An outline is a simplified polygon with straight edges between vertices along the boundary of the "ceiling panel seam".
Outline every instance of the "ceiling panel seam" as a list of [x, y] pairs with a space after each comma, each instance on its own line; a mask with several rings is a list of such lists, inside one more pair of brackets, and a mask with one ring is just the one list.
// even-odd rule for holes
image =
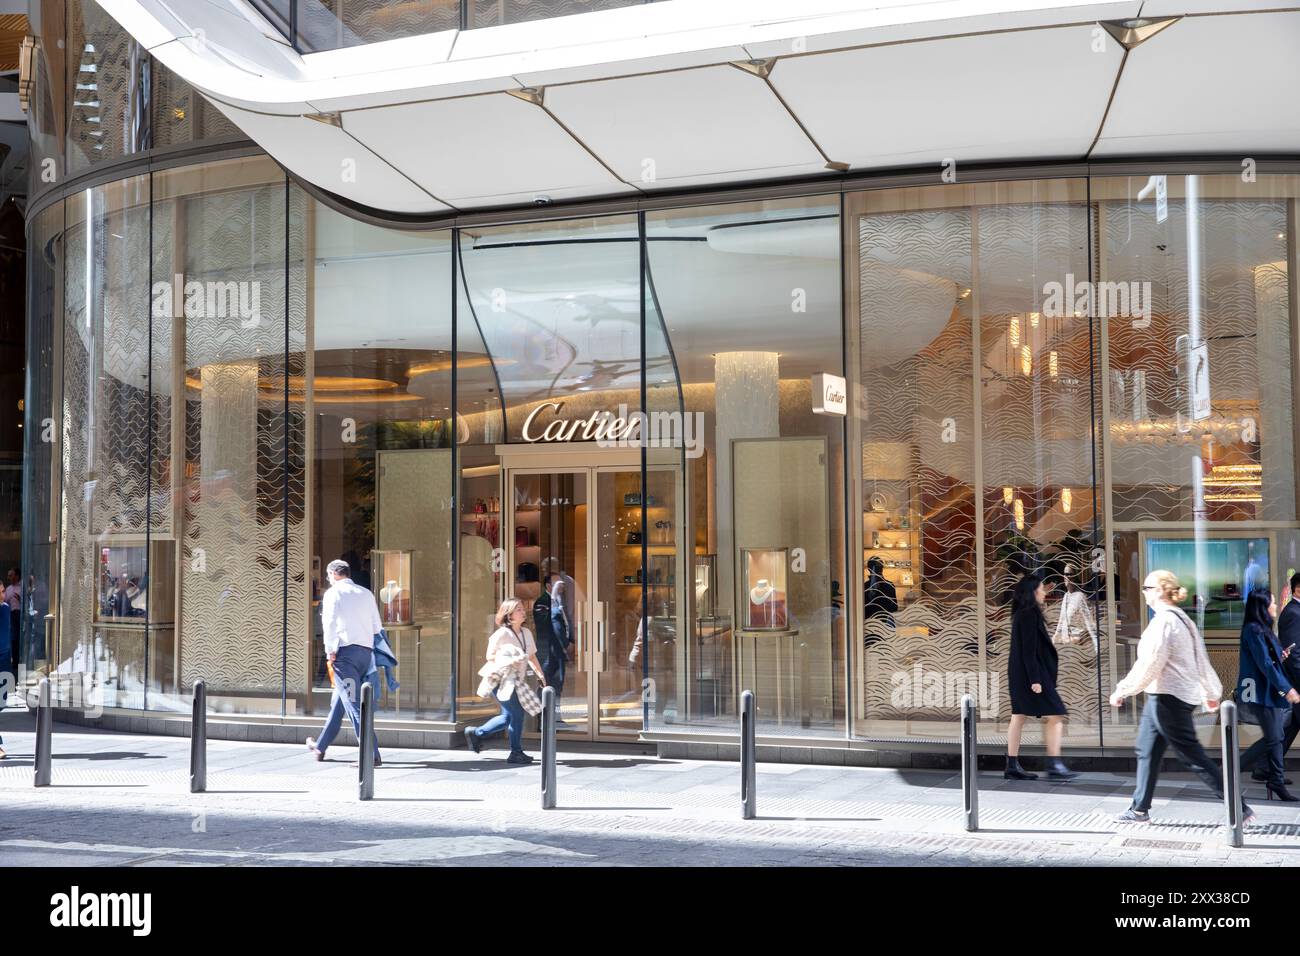
[[828, 155], [801, 119], [776, 88], [772, 80], [772, 75], [780, 62], [778, 58], [766, 76], [759, 77], [767, 88], [821, 156], [827, 169], [843, 172], [849, 170], [849, 164], [834, 160]]
[[340, 130], [354, 142], [379, 160], [404, 179], [409, 182], [427, 196], [455, 211], [459, 211], [458, 207], [435, 194], [414, 179], [375, 150], [370, 147], [344, 127], [340, 126]]
[[561, 120], [545, 104], [544, 100], [534, 104], [543, 111], [549, 118], [598, 163], [617, 181], [644, 194], [644, 191], [637, 184], [629, 182], [622, 177], [590, 146]]

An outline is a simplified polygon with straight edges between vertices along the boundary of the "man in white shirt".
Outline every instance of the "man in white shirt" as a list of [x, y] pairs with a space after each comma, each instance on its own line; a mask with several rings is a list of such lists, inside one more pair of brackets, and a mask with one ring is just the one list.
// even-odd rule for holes
[[[327, 573], [331, 586], [322, 599], [322, 617], [325, 651], [332, 666], [334, 691], [330, 713], [318, 739], [307, 738], [306, 744], [317, 760], [323, 760], [327, 749], [337, 735], [344, 713], [350, 718], [359, 741], [361, 736], [359, 706], [361, 685], [372, 667], [374, 638], [382, 627], [374, 595], [367, 589], [351, 581], [349, 565], [340, 559], [328, 564]], [[381, 761], [376, 738], [374, 765], [380, 767]]]

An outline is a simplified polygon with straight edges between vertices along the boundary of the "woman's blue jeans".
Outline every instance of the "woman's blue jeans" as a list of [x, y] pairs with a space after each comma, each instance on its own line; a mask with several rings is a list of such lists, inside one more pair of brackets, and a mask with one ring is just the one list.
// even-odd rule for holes
[[473, 731], [478, 737], [485, 737], [507, 728], [511, 753], [522, 753], [522, 735], [524, 727], [525, 713], [516, 693], [512, 693], [508, 701], [497, 700], [501, 713]]

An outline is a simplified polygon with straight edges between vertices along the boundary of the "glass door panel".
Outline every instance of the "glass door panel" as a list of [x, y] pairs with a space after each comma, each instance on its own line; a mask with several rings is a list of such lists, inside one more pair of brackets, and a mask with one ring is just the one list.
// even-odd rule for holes
[[[600, 736], [633, 736], [642, 730], [642, 678], [646, 648], [642, 623], [642, 585], [645, 581], [653, 602], [654, 594], [667, 591], [673, 575], [673, 547], [670, 533], [666, 545], [658, 543], [655, 533], [663, 534], [666, 509], [657, 499], [642, 500], [640, 469], [597, 470], [596, 474], [595, 567], [594, 618], [595, 633], [591, 664], [595, 678], [593, 707], [599, 716], [597, 732]], [[642, 509], [648, 518], [643, 528]], [[651, 538], [642, 541], [647, 529]]]
[[511, 473], [512, 522], [505, 534], [512, 554], [513, 596], [522, 601], [528, 613], [528, 626], [537, 640], [539, 661], [558, 695], [559, 732], [590, 737], [592, 730], [587, 646], [590, 642], [588, 492], [587, 470], [570, 472], [531, 473], [515, 471]]

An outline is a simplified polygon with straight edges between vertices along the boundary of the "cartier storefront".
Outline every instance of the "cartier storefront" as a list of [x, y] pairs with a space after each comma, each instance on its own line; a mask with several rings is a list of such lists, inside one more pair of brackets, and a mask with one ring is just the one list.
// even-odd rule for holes
[[436, 728], [445, 738], [496, 709], [475, 692], [494, 612], [504, 598], [522, 598], [538, 631], [547, 599], [562, 606], [571, 639], [554, 651], [563, 734], [572, 739], [733, 742], [741, 691], [755, 692], [761, 741], [843, 751], [952, 749], [961, 695], [976, 696], [987, 742], [1006, 729], [1010, 589], [1025, 572], [1045, 572], [1071, 748], [1129, 746], [1136, 715], [1105, 706], [1146, 622], [1139, 584], [1157, 566], [1178, 573], [1225, 685], [1234, 680], [1244, 595], [1267, 585], [1282, 599], [1300, 559], [1296, 480], [1298, 163], [1276, 162], [1245, 178], [1237, 165], [1179, 161], [986, 169], [950, 185], [925, 172], [413, 222], [388, 221], [301, 185], [156, 64], [125, 57], [122, 37], [91, 3], [68, 27], [100, 78], [128, 68], [153, 71], [150, 139], [126, 150], [131, 104], [84, 121], [67, 88], [38, 72], [32, 109], [33, 151], [54, 161], [61, 176], [33, 188], [29, 220], [28, 371], [21, 655], [27, 680], [47, 672], [65, 689], [91, 676], [108, 714], [185, 715], [200, 677], [217, 719], [308, 731], [329, 704], [319, 611], [326, 564], [341, 556], [374, 594], [398, 662], [398, 686], [381, 694], [379, 732]]

